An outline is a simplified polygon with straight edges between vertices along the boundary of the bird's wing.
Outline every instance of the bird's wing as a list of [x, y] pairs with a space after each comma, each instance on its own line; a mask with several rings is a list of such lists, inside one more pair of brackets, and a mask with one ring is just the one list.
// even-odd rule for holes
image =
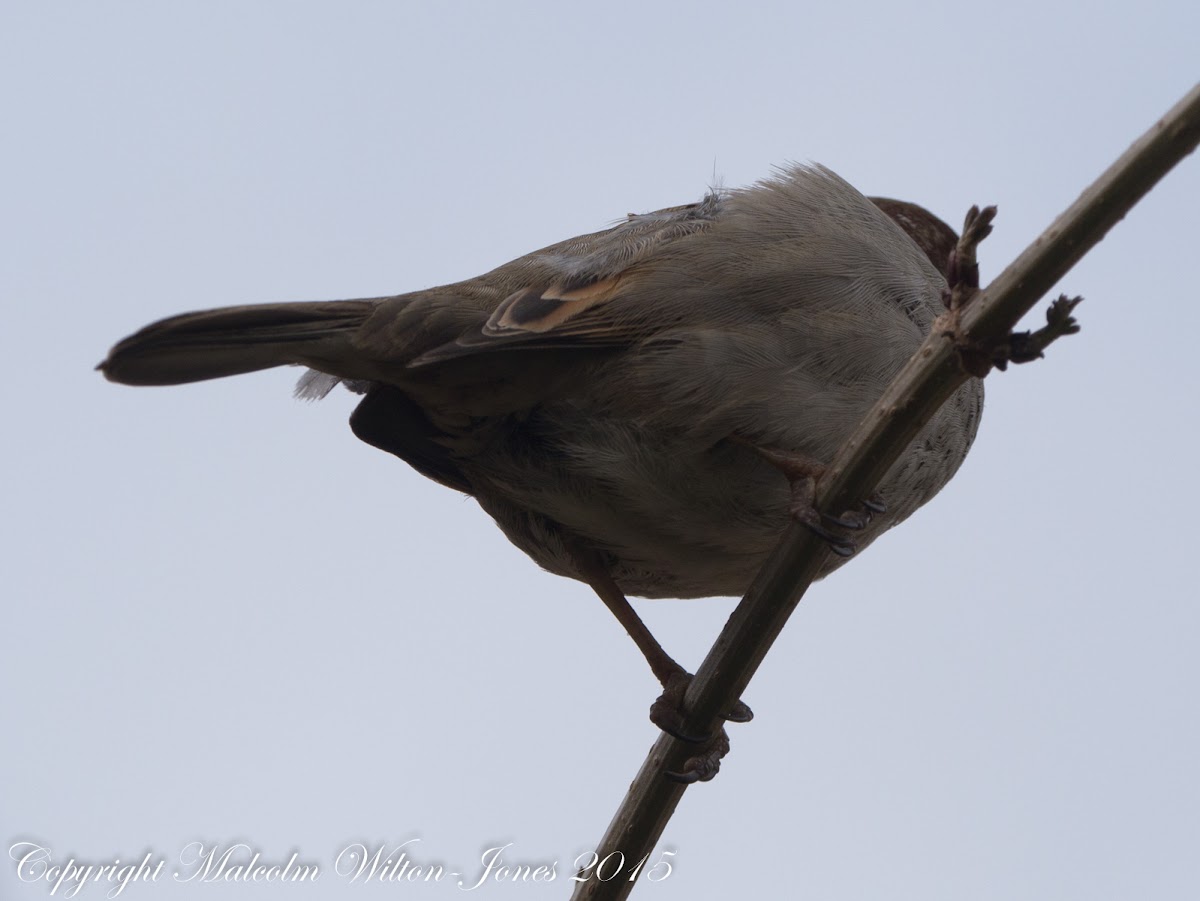
[[631, 310], [617, 302], [630, 297], [639, 280], [639, 270], [648, 261], [662, 258], [671, 248], [707, 230], [723, 202], [719, 194], [709, 194], [702, 202], [641, 214], [631, 214], [626, 221], [606, 231], [574, 238], [529, 254], [474, 280], [477, 287], [504, 297], [481, 328], [468, 329], [454, 339], [420, 354], [407, 365], [415, 367], [501, 350], [618, 346], [647, 334], [648, 310]]

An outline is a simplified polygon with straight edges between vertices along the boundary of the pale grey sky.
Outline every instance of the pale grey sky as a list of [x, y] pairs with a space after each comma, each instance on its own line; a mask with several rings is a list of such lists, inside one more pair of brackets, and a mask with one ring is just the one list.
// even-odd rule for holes
[[[558, 864], [555, 883], [481, 888], [489, 897], [566, 898], [572, 860], [599, 838], [656, 734], [645, 713], [658, 688], [631, 644], [588, 588], [538, 571], [474, 505], [355, 439], [345, 423], [355, 398], [342, 392], [312, 406], [291, 400], [292, 370], [171, 389], [108, 385], [92, 368], [116, 339], [161, 316], [217, 304], [384, 295], [472, 276], [524, 252], [637, 212], [697, 199], [714, 179], [742, 185], [793, 159], [822, 161], [866, 192], [919, 201], [956, 225], [971, 202], [999, 204], [997, 228], [980, 253], [991, 277], [1196, 80], [1200, 10], [1193, 2], [946, 4], [211, 3], [6, 3], [0, 24], [5, 121], [1, 280], [6, 304], [3, 584], [4, 765], [0, 769], [0, 840], [49, 846], [57, 863], [176, 858], [189, 842], [252, 844], [270, 862], [298, 854], [326, 871], [315, 885], [129, 885], [122, 898], [343, 898], [348, 888], [331, 870], [342, 847], [419, 841], [410, 856], [474, 875], [483, 850], [511, 842], [508, 861]], [[1200, 380], [1193, 360], [1200, 320], [1195, 271], [1200, 163], [1188, 159], [1059, 286], [1084, 296], [1082, 334], [1053, 347], [1044, 362], [991, 377], [979, 441], [960, 474], [935, 502], [807, 596], [746, 695], [757, 719], [732, 730], [733, 749], [718, 780], [689, 791], [664, 839], [676, 869], [635, 898], [957, 899], [1194, 898], [1200, 895], [1199, 609], [1194, 573]], [[735, 601], [639, 602], [665, 646], [691, 667], [701, 659]], [[451, 879], [438, 885], [354, 885], [352, 897], [434, 899], [459, 893]], [[0, 899], [47, 898], [3, 857]]]

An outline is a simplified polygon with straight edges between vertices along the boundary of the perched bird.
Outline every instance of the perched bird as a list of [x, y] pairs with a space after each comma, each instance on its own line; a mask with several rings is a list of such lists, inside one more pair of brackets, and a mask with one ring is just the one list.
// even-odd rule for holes
[[296, 393], [319, 398], [339, 383], [364, 396], [349, 422], [357, 437], [400, 458], [431, 479], [474, 497], [514, 544], [547, 570], [591, 584], [634, 638], [666, 692], [652, 719], [671, 731], [688, 675], [654, 640], [625, 598], [741, 595], [793, 515], [831, 542], [825, 573], [932, 498], [956, 472], [972, 443], [982, 410], [982, 381], [968, 381], [921, 431], [862, 509], [832, 520], [818, 516], [807, 499], [835, 451], [925, 337], [943, 306], [944, 274], [957, 235], [918, 205], [863, 195], [823, 166], [793, 166], [749, 188], [711, 193], [696, 203], [629, 217], [613, 228], [540, 249], [474, 279], [399, 296], [329, 302], [272, 303], [183, 314], [154, 323], [117, 344], [98, 368], [112, 381], [134, 385], [178, 384], [290, 364], [308, 366]]

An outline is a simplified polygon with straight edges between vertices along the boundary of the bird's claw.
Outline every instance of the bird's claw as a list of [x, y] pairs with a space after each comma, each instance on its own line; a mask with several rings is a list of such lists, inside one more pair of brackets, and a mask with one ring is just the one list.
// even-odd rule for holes
[[866, 528], [872, 520], [874, 514], [881, 514], [886, 512], [886, 507], [879, 495], [875, 494], [861, 502], [862, 510], [852, 510], [843, 512], [839, 517], [828, 513], [820, 515], [823, 521], [839, 527], [854, 531], [860, 531]]
[[[684, 729], [686, 717], [683, 703], [687, 688], [694, 676], [680, 668], [664, 680], [664, 691], [651, 707], [650, 720], [666, 733], [681, 741], [700, 746], [679, 771], [666, 771], [665, 775], [669, 780], [683, 784], [710, 781], [720, 769], [721, 760], [730, 750], [729, 738], [724, 728], [702, 735], [691, 734]], [[745, 723], [753, 719], [753, 711], [740, 699], [723, 717], [728, 722]]]
[[726, 730], [722, 728], [712, 736], [701, 753], [688, 757], [680, 771], [665, 771], [664, 775], [670, 781], [682, 784], [690, 784], [709, 781], [714, 778], [719, 771], [722, 758], [730, 751], [730, 744]]

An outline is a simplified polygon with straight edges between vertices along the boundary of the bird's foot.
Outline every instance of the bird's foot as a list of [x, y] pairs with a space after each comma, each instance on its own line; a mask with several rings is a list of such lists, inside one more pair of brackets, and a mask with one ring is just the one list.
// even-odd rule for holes
[[815, 504], [817, 482], [827, 474], [828, 466], [801, 454], [752, 444], [734, 436], [735, 440], [751, 447], [788, 479], [792, 492], [790, 510], [791, 517], [806, 527], [829, 545], [830, 549], [839, 556], [850, 557], [857, 548], [853, 541], [830, 530], [827, 526], [833, 526], [852, 531], [860, 531], [866, 528], [874, 515], [886, 512], [886, 507], [879, 494], [873, 494], [861, 503], [861, 509], [845, 511], [839, 515], [825, 514], [818, 511]]
[[699, 752], [689, 757], [679, 771], [666, 771], [664, 776], [671, 781], [683, 784], [711, 781], [719, 771], [722, 760], [730, 750], [730, 744], [726, 730], [722, 727], [710, 737]]
[[[693, 734], [685, 730], [686, 711], [684, 704], [686, 692], [694, 676], [678, 666], [674, 671], [662, 680], [663, 692], [650, 707], [650, 720], [663, 731], [683, 741], [700, 744], [711, 740], [712, 734]], [[741, 723], [749, 722], [753, 717], [753, 713], [747, 705], [738, 700], [733, 709], [724, 714], [723, 719], [730, 722]]]
[[[680, 740], [697, 746], [696, 753], [690, 756], [679, 771], [667, 771], [666, 776], [673, 781], [689, 783], [711, 780], [719, 770], [721, 760], [730, 750], [729, 738], [723, 727], [707, 734], [696, 734], [686, 730], [685, 694], [694, 676], [680, 667], [663, 679], [663, 692], [650, 708], [650, 720], [668, 734]], [[723, 716], [726, 721], [740, 723], [749, 722], [754, 714], [747, 705], [740, 701]]]
[[807, 486], [798, 486], [794, 484], [791, 516], [828, 544], [831, 551], [842, 558], [852, 556], [857, 549], [856, 543], [851, 539], [830, 530], [826, 524], [850, 531], [861, 531], [867, 528], [874, 513], [886, 512], [886, 508], [875, 495], [862, 503], [862, 509], [846, 511], [837, 516], [819, 513], [814, 506], [812, 497], [813, 489]]

